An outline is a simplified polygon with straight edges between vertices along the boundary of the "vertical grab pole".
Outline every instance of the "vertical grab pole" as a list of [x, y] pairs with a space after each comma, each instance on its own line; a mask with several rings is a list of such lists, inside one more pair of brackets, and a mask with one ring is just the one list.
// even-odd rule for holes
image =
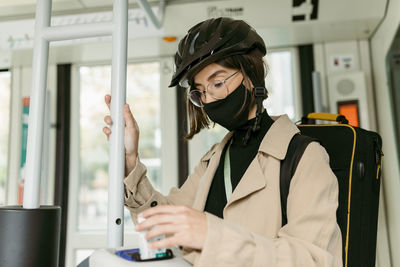
[[125, 164], [124, 133], [125, 124], [122, 113], [126, 98], [126, 83], [127, 61], [127, 38], [128, 16], [128, 0], [115, 0], [113, 6], [113, 24], [112, 67], [112, 78], [111, 93], [112, 97], [111, 104], [111, 117], [114, 123], [111, 127], [112, 133], [110, 137], [110, 151], [109, 174], [108, 209], [108, 221], [107, 244], [108, 248], [115, 248], [123, 246], [123, 228], [124, 216], [123, 212], [124, 198], [124, 184], [123, 184]]
[[40, 207], [40, 181], [44, 122], [44, 115], [46, 99], [47, 70], [48, 60], [49, 42], [43, 39], [41, 33], [44, 28], [50, 26], [51, 0], [38, 0], [36, 10], [34, 46], [32, 68], [32, 78], [31, 97], [29, 113], [29, 127], [27, 145], [27, 164], [25, 172], [26, 175], [25, 180], [23, 208], [28, 209], [35, 209]]
[[313, 93], [314, 105], [314, 112], [320, 113], [321, 112], [325, 112], [322, 105], [321, 84], [321, 77], [320, 72], [316, 71], [315, 70], [312, 74]]

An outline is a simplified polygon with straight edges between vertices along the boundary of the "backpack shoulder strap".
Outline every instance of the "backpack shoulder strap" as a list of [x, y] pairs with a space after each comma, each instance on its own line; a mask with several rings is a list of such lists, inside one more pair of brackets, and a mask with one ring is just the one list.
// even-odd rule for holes
[[316, 139], [300, 134], [294, 135], [289, 144], [286, 156], [281, 162], [280, 171], [280, 192], [281, 202], [282, 222], [282, 226], [287, 225], [287, 199], [289, 194], [290, 184], [292, 178], [296, 170], [298, 164], [304, 152], [307, 147], [311, 142], [315, 141], [320, 142]]

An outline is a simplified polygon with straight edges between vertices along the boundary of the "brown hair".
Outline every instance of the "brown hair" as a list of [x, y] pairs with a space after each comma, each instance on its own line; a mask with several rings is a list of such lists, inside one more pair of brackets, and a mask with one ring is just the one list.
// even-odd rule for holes
[[[252, 51], [246, 54], [232, 55], [215, 62], [216, 63], [224, 67], [240, 70], [245, 78], [246, 84], [247, 85], [249, 81], [249, 76], [246, 74], [251, 72], [258, 83], [258, 86], [265, 86], [265, 78], [267, 74], [268, 70], [267, 65], [263, 59], [263, 54], [257, 49], [253, 49]], [[198, 133], [204, 128], [209, 128], [211, 122], [208, 117], [203, 108], [198, 107], [191, 103], [188, 97], [186, 100], [189, 119], [189, 124], [190, 126], [189, 133], [184, 137], [188, 140], [192, 139], [193, 136]], [[250, 106], [253, 106], [255, 103], [255, 98], [253, 94], [251, 94], [252, 99], [251, 100]], [[193, 84], [194, 77], [200, 70], [198, 72], [193, 74], [192, 77], [189, 77], [190, 84]], [[244, 99], [242, 107], [236, 115], [237, 116], [243, 110], [246, 99]], [[264, 98], [265, 100], [268, 96], [268, 91]], [[188, 90], [192, 90], [189, 87]]]

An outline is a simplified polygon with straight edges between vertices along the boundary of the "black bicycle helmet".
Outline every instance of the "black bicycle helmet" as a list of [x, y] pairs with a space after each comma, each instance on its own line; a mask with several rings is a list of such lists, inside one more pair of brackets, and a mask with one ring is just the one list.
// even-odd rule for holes
[[169, 88], [179, 84], [183, 87], [189, 87], [189, 79], [199, 70], [209, 64], [217, 61], [225, 57], [237, 54], [245, 54], [256, 48], [264, 55], [266, 54], [266, 48], [263, 40], [250, 25], [241, 20], [234, 20], [230, 18], [219, 18], [206, 20], [196, 25], [190, 29], [185, 37], [180, 41], [177, 52], [175, 56], [175, 60], [176, 70], [173, 76]]

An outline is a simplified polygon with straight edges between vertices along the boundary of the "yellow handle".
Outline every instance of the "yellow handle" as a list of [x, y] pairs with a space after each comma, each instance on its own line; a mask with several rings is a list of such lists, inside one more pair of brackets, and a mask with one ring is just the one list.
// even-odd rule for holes
[[307, 116], [308, 119], [313, 119], [322, 120], [333, 121], [338, 122], [339, 121], [343, 122], [342, 119], [345, 119], [343, 115], [338, 114], [324, 113], [309, 113]]

